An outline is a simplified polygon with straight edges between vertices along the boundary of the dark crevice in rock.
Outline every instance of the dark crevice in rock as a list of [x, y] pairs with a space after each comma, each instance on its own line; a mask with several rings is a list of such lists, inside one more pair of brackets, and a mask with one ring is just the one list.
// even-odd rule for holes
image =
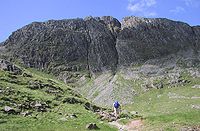
[[[91, 78], [92, 76], [89, 62], [89, 50], [91, 42], [91, 39], [87, 25], [86, 26], [86, 30], [88, 37], [87, 50], [87, 69], [89, 74], [88, 74]], [[86, 23], [85, 22], [85, 24], [86, 24]]]
[[89, 48], [89, 62], [90, 70], [92, 74], [95, 74], [99, 72], [103, 72], [109, 70], [113, 70], [115, 67], [116, 59], [116, 55], [117, 53], [115, 49], [115, 38], [113, 38], [113, 34], [111, 33], [110, 28], [106, 27], [109, 25], [107, 25], [98, 17], [86, 17], [85, 20], [88, 32], [91, 39], [90, 45]]
[[117, 49], [116, 47], [118, 34], [120, 33], [121, 29], [121, 24], [117, 19], [110, 16], [105, 16], [101, 17], [101, 19], [110, 31], [111, 35], [112, 34], [114, 41], [114, 52], [116, 52], [116, 54], [115, 59], [116, 57], [116, 62], [113, 69], [112, 68], [113, 78], [114, 76], [115, 75], [117, 71], [118, 63], [119, 58]]

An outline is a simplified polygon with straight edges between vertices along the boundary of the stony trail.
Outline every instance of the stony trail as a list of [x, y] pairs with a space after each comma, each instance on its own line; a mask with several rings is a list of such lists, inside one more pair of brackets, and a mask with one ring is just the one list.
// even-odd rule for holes
[[111, 122], [109, 124], [118, 128], [119, 130], [120, 131], [141, 131], [143, 123], [142, 120], [133, 120], [125, 125], [120, 124], [119, 121], [119, 120]]

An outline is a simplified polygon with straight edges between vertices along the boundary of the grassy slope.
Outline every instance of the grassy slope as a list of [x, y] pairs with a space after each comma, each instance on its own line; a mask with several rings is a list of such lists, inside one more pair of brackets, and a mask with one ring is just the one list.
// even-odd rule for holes
[[[79, 104], [71, 104], [63, 103], [62, 101], [64, 98], [69, 96], [74, 97], [72, 90], [61, 82], [53, 79], [53, 77], [42, 73], [32, 69], [28, 69], [30, 70], [25, 70], [28, 74], [32, 74], [33, 76], [32, 78], [19, 75], [14, 76], [15, 78], [11, 78], [14, 77], [10, 73], [0, 70], [0, 89], [5, 90], [7, 86], [11, 89], [13, 93], [8, 95], [0, 94], [0, 99], [1, 109], [3, 109], [5, 105], [12, 106], [10, 107], [16, 108], [11, 103], [5, 100], [6, 99], [13, 101], [17, 104], [23, 103], [25, 101], [30, 98], [35, 101], [43, 101], [45, 102], [50, 101], [51, 108], [48, 109], [48, 112], [38, 112], [33, 110], [32, 116], [24, 117], [20, 115], [11, 115], [5, 114], [0, 110], [0, 131], [15, 130], [23, 131], [34, 130], [41, 131], [48, 130], [57, 130], [55, 131], [71, 130], [76, 131], [85, 130], [86, 124], [91, 123], [96, 123], [98, 127], [102, 130], [106, 131], [107, 130], [111, 131], [112, 130], [117, 130], [108, 126], [106, 122], [101, 122], [94, 113], [85, 109], [83, 105]], [[57, 96], [53, 94], [45, 93], [45, 89], [41, 89], [33, 90], [27, 87], [29, 81], [34, 81], [39, 79], [43, 83], [48, 84], [50, 80], [54, 82], [54, 86], [59, 87], [63, 90], [63, 94], [59, 94], [62, 96], [57, 100], [55, 99]], [[78, 118], [71, 118], [66, 116], [71, 114], [75, 114]], [[66, 117], [66, 121], [60, 120]], [[79, 98], [82, 99], [84, 102], [84, 98]]]
[[179, 130], [181, 127], [186, 126], [191, 126], [200, 125], [200, 113], [199, 109], [196, 109], [192, 108], [192, 105], [199, 105], [200, 103], [200, 98], [192, 99], [190, 98], [195, 97], [200, 97], [200, 89], [196, 89], [190, 88], [193, 86], [191, 85], [200, 84], [200, 82], [199, 78], [194, 78], [190, 77], [187, 73], [183, 73], [182, 78], [192, 81], [184, 86], [180, 86], [171, 88], [164, 87], [166, 88], [160, 89], [152, 89], [148, 92], [142, 93], [135, 97], [134, 102], [134, 104], [123, 107], [129, 111], [138, 111], [140, 115], [142, 115], [145, 119], [145, 125], [144, 130]]

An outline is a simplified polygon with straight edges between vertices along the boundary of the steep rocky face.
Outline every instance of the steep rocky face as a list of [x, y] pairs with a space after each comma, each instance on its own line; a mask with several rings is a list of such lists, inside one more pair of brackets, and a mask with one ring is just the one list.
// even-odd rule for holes
[[89, 39], [87, 35], [85, 22], [81, 19], [73, 19], [71, 20], [65, 20], [55, 21], [53, 20], [42, 23], [33, 23], [22, 28], [13, 33], [5, 43], [6, 48], [17, 58], [21, 59], [24, 64], [30, 67], [40, 68], [41, 69], [45, 68], [50, 70], [55, 69], [59, 70], [59, 66], [66, 65], [62, 70], [70, 70], [68, 71], [78, 70], [81, 68], [85, 69], [87, 64], [87, 46], [89, 42]]
[[88, 17], [84, 19], [52, 20], [45, 22], [35, 22], [20, 29], [13, 33], [4, 43], [5, 47], [11, 56], [20, 60], [24, 64], [28, 66], [47, 70], [54, 73], [54, 74], [66, 71], [69, 72], [84, 71], [88, 71], [93, 74], [109, 70], [115, 72], [117, 71], [117, 67], [128, 66], [135, 63], [142, 63], [148, 60], [166, 56], [171, 54], [175, 54], [180, 51], [184, 51], [189, 49], [197, 52], [200, 48], [200, 27], [198, 26], [192, 27], [185, 23], [170, 20], [161, 18], [151, 19], [153, 18], [126, 17], [122, 20], [122, 24], [115, 18], [108, 16], [102, 17]]
[[117, 19], [110, 16], [104, 16], [100, 18], [107, 26], [114, 36], [114, 37], [118, 37], [117, 36], [121, 29], [121, 24]]
[[24, 27], [14, 32], [4, 44], [9, 53], [16, 58], [20, 59], [26, 66], [31, 67], [42, 69], [46, 69], [51, 72], [58, 73], [64, 71], [79, 71], [88, 70], [92, 72], [97, 72], [107, 70], [114, 70], [116, 66], [117, 62], [117, 53], [115, 47], [115, 42], [116, 34], [120, 27], [120, 23], [115, 19], [111, 17], [99, 17], [95, 18], [89, 17], [84, 20], [80, 19], [58, 20], [59, 21], [52, 20], [45, 22], [35, 22]]
[[[108, 70], [115, 70], [117, 63], [117, 52], [115, 48], [115, 38], [113, 34], [111, 33], [112, 27], [111, 25], [111, 30], [103, 23], [101, 22], [100, 18], [97, 18], [95, 19], [91, 17], [89, 17], [85, 19], [85, 20], [89, 34], [91, 41], [90, 45], [89, 43], [88, 56], [88, 61], [90, 70], [96, 72]], [[107, 25], [109, 25], [109, 20], [107, 20]]]
[[[117, 43], [116, 47], [119, 55], [119, 65], [129, 65], [132, 63], [139, 62], [143, 62], [147, 60], [164, 56], [171, 54], [176, 53], [181, 50], [186, 50], [189, 48], [196, 49], [195, 36], [195, 35], [192, 28], [187, 24], [181, 22], [177, 22], [166, 19], [152, 19], [133, 17], [127, 17], [123, 19], [122, 24], [122, 29], [117, 38]], [[198, 35], [198, 31], [196, 31], [197, 36]]]
[[195, 45], [199, 51], [200, 49], [200, 26], [194, 26], [193, 28], [192, 26], [195, 36], [195, 41], [196, 45]]

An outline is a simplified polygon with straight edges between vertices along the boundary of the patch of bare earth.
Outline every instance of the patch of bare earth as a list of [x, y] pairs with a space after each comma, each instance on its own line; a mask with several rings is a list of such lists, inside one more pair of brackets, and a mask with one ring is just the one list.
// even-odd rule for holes
[[128, 123], [125, 125], [119, 123], [119, 120], [111, 122], [109, 124], [114, 126], [118, 128], [119, 130], [120, 131], [141, 131], [142, 129], [143, 124], [142, 120], [138, 119], [140, 120], [133, 120]]

